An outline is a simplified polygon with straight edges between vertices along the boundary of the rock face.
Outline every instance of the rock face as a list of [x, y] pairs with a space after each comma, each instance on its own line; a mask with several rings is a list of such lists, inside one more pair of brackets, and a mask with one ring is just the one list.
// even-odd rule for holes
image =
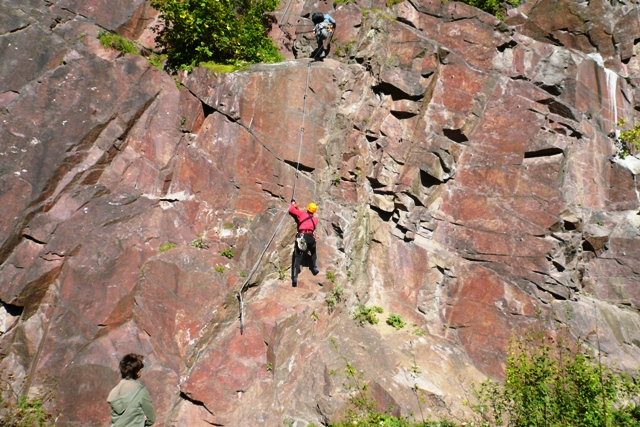
[[[146, 355], [143, 379], [150, 391], [162, 426], [279, 426], [287, 419], [298, 427], [335, 421], [347, 412], [349, 395], [342, 370], [347, 362], [361, 370], [381, 410], [463, 419], [472, 382], [502, 375], [509, 338], [535, 325], [553, 331], [558, 321], [607, 355], [608, 363], [626, 370], [637, 369], [640, 358], [640, 224], [636, 157], [615, 158], [616, 121], [638, 121], [640, 76], [639, 7], [631, 2], [533, 0], [508, 12], [504, 22], [463, 3], [407, 0], [388, 9], [385, 2], [364, 0], [347, 4], [283, 2], [273, 34], [290, 60], [218, 77], [202, 67], [175, 80], [140, 57], [103, 49], [96, 37], [102, 27], [148, 44], [156, 15], [144, 1], [69, 1], [2, 3], [0, 7], [0, 261], [0, 369], [5, 397], [20, 393], [41, 394], [60, 426], [107, 426], [109, 410], [105, 398], [118, 379], [117, 362], [130, 351]], [[320, 276], [303, 271], [298, 289], [288, 281], [295, 227], [285, 210], [293, 194], [300, 203], [318, 202]], [[339, 21], [330, 59], [313, 64], [304, 59], [315, 46], [308, 28], [311, 11], [330, 12]], [[359, 303], [384, 307], [380, 325], [362, 327], [350, 318]], [[400, 314], [409, 325], [398, 331], [383, 323], [389, 313]], [[324, 300], [341, 289], [345, 292], [334, 310]], [[237, 294], [244, 288], [242, 311]]]

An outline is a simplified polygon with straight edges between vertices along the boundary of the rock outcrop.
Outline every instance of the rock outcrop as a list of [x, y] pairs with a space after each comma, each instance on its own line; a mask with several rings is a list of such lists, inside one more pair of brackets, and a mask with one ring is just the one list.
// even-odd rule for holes
[[[30, 1], [0, 5], [0, 232], [0, 371], [4, 396], [40, 393], [60, 426], [107, 426], [109, 410], [105, 398], [118, 379], [117, 362], [130, 351], [146, 355], [144, 378], [163, 426], [279, 426], [286, 418], [297, 426], [327, 423], [345, 414], [349, 394], [341, 371], [347, 362], [360, 369], [381, 410], [463, 419], [472, 383], [502, 375], [509, 338], [535, 325], [550, 331], [561, 324], [605, 354], [607, 363], [625, 370], [637, 369], [640, 358], [640, 248], [636, 157], [616, 158], [615, 137], [619, 118], [633, 124], [640, 110], [640, 8], [633, 2], [534, 0], [508, 11], [504, 21], [459, 2], [407, 0], [389, 8], [380, 0], [345, 3], [283, 2], [273, 33], [288, 61], [219, 76], [202, 67], [174, 78], [140, 57], [102, 48], [96, 36], [101, 29], [111, 30], [151, 47], [156, 14], [144, 1]], [[297, 200], [318, 202], [320, 276], [302, 271], [299, 288], [291, 288], [288, 278], [295, 229], [285, 210], [294, 190]], [[309, 16], [315, 9], [332, 13], [339, 23], [329, 60], [311, 63], [306, 58], [313, 48]], [[379, 325], [361, 327], [349, 316], [358, 304], [383, 306]], [[398, 331], [383, 323], [389, 313], [399, 314], [409, 325]], [[344, 288], [343, 299], [331, 311], [324, 299]], [[237, 296], [244, 284], [242, 320]]]

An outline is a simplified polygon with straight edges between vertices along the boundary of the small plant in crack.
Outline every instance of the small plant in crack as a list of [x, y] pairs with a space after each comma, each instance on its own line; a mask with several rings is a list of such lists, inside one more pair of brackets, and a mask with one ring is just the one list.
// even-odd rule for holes
[[327, 271], [326, 273], [326, 277], [330, 282], [335, 283], [336, 281], [336, 277], [335, 273], [331, 271]]
[[377, 317], [377, 313], [383, 313], [384, 311], [381, 307], [377, 306], [370, 306], [368, 307], [363, 304], [358, 305], [358, 306], [353, 314], [353, 319], [357, 321], [362, 327], [367, 323], [372, 325], [376, 324], [380, 321]]
[[286, 279], [286, 275], [287, 267], [283, 266], [281, 266], [278, 271], [279, 277], [278, 275], [278, 280], [283, 281]]
[[209, 248], [209, 246], [207, 240], [205, 239], [203, 234], [202, 234], [197, 237], [197, 238], [190, 242], [190, 246], [191, 246], [198, 249], [205, 249]]
[[233, 248], [230, 247], [230, 248], [224, 250], [220, 252], [220, 255], [229, 259], [231, 259], [235, 256]]
[[325, 300], [327, 304], [330, 314], [336, 308], [338, 304], [342, 302], [344, 298], [344, 288], [341, 286], [336, 286], [327, 296]]
[[177, 244], [169, 242], [163, 244], [159, 247], [158, 252], [159, 253], [165, 252], [176, 247], [177, 245]]
[[398, 330], [403, 328], [406, 324], [402, 319], [400, 315], [396, 314], [390, 314], [386, 322], [389, 325], [393, 327]]

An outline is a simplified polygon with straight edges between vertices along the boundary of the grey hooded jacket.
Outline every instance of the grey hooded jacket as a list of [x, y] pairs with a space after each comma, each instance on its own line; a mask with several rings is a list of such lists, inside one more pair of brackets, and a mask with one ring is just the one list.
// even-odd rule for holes
[[135, 380], [123, 379], [110, 393], [107, 400], [112, 409], [111, 414], [111, 427], [145, 427], [150, 426], [155, 422], [156, 416], [149, 393], [144, 385]]

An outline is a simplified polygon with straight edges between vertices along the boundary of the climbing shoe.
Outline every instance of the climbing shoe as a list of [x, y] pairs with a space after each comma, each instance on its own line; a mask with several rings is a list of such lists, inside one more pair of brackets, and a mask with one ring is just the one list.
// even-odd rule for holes
[[316, 268], [315, 268], [311, 270], [312, 273], [315, 277], [318, 273], [319, 275], [319, 270]]
[[292, 282], [292, 287], [297, 287], [297, 279], [293, 279]]

